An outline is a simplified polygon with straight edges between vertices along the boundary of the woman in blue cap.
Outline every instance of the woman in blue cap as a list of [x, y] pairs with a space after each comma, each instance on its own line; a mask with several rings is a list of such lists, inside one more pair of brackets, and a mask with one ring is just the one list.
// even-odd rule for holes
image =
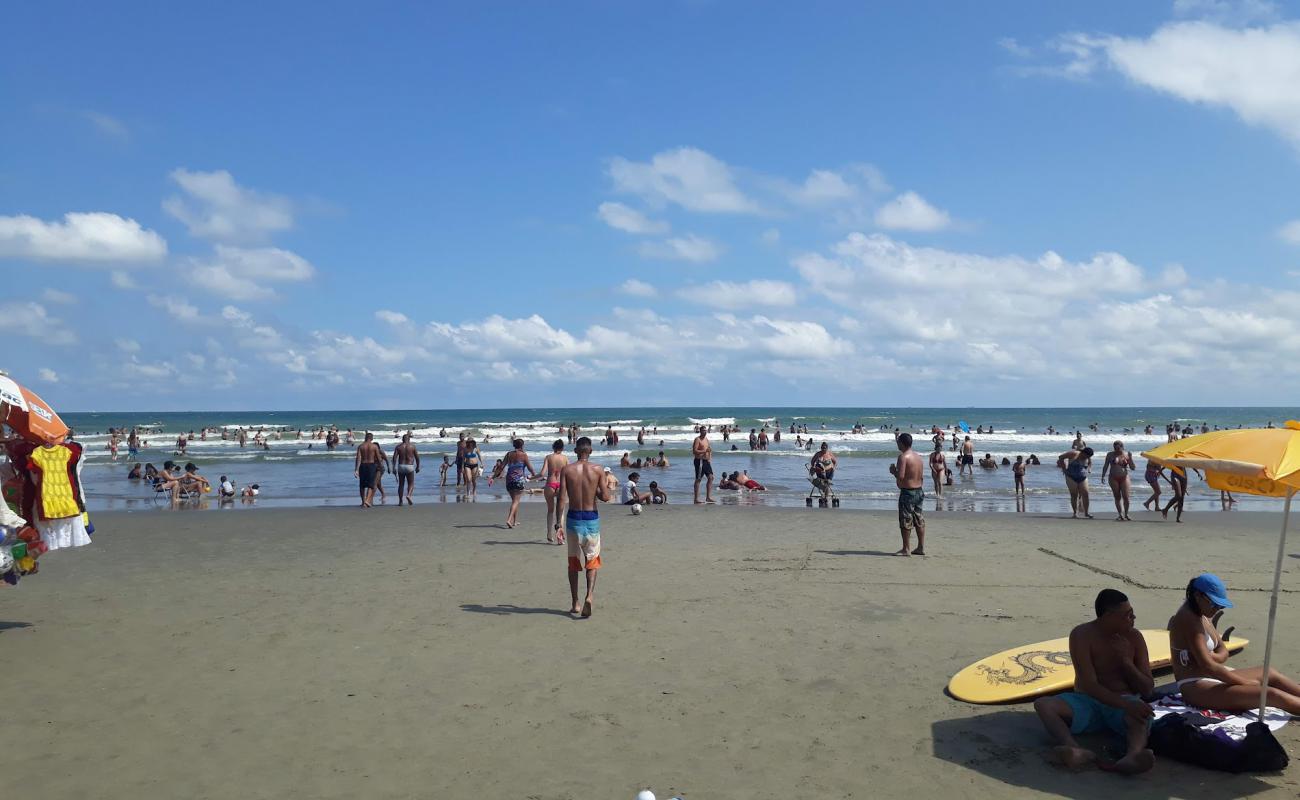
[[[1204, 573], [1189, 582], [1184, 603], [1169, 621], [1168, 628], [1176, 686], [1190, 705], [1214, 710], [1240, 712], [1258, 708], [1262, 667], [1235, 669], [1226, 665], [1228, 650], [1214, 624], [1221, 610], [1233, 607], [1222, 580], [1216, 575]], [[1268, 705], [1295, 714], [1300, 714], [1300, 684], [1270, 667], [1268, 679]]]

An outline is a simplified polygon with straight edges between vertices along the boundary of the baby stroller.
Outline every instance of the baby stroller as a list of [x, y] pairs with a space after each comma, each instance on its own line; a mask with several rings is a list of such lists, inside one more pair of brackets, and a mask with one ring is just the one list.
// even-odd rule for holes
[[811, 485], [810, 492], [805, 499], [806, 507], [811, 508], [816, 498], [818, 507], [822, 508], [831, 507], [836, 508], [840, 507], [840, 499], [834, 492], [832, 479], [827, 477], [821, 467], [810, 467], [808, 479]]

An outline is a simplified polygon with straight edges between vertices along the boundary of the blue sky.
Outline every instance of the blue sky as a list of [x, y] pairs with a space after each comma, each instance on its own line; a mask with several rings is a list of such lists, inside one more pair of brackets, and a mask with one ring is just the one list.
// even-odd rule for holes
[[0, 43], [0, 273], [8, 277], [0, 306], [6, 369], [66, 410], [447, 407], [683, 404], [898, 405], [1270, 404], [1291, 402], [1300, 388], [1300, 197], [1300, 10], [1266, 1], [1182, 0], [1172, 3], [745, 3], [691, 2], [416, 4], [30, 4], [10, 9]]

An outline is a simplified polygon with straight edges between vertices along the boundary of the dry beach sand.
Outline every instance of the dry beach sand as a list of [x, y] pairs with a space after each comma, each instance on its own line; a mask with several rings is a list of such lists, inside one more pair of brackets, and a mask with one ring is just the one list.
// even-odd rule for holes
[[[0, 771], [23, 796], [45, 798], [510, 798], [628, 800], [648, 785], [662, 798], [1022, 797], [1197, 798], [1296, 796], [1296, 768], [1272, 777], [1230, 776], [1163, 761], [1143, 778], [1061, 773], [1040, 760], [1044, 740], [1029, 706], [975, 707], [944, 696], [947, 678], [971, 661], [1010, 646], [1060, 636], [1088, 617], [1096, 590], [1111, 585], [1130, 593], [1143, 627], [1163, 627], [1191, 574], [1210, 568], [1225, 578], [1238, 604], [1225, 620], [1254, 641], [1238, 662], [1260, 662], [1279, 514], [1195, 513], [1181, 526], [1144, 513], [1132, 524], [1004, 514], [930, 515], [929, 558], [888, 557], [899, 546], [893, 514], [850, 511], [668, 507], [632, 517], [619, 507], [605, 509], [604, 557], [594, 619], [570, 619], [563, 549], [541, 543], [543, 506], [530, 501], [514, 531], [498, 527], [507, 509], [499, 504], [179, 513], [98, 514], [94, 546], [45, 556], [42, 574], [0, 593], [0, 667], [9, 679], [0, 727]], [[1288, 557], [1275, 662], [1285, 671], [1300, 672], [1300, 560]], [[1290, 747], [1300, 733], [1295, 723], [1278, 735]]]

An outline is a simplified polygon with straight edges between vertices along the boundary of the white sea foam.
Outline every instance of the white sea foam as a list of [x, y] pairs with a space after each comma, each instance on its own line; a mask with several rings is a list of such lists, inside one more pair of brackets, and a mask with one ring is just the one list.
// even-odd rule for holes
[[705, 418], [689, 418], [688, 416], [689, 421], [697, 425], [733, 425], [737, 422], [735, 417]]

